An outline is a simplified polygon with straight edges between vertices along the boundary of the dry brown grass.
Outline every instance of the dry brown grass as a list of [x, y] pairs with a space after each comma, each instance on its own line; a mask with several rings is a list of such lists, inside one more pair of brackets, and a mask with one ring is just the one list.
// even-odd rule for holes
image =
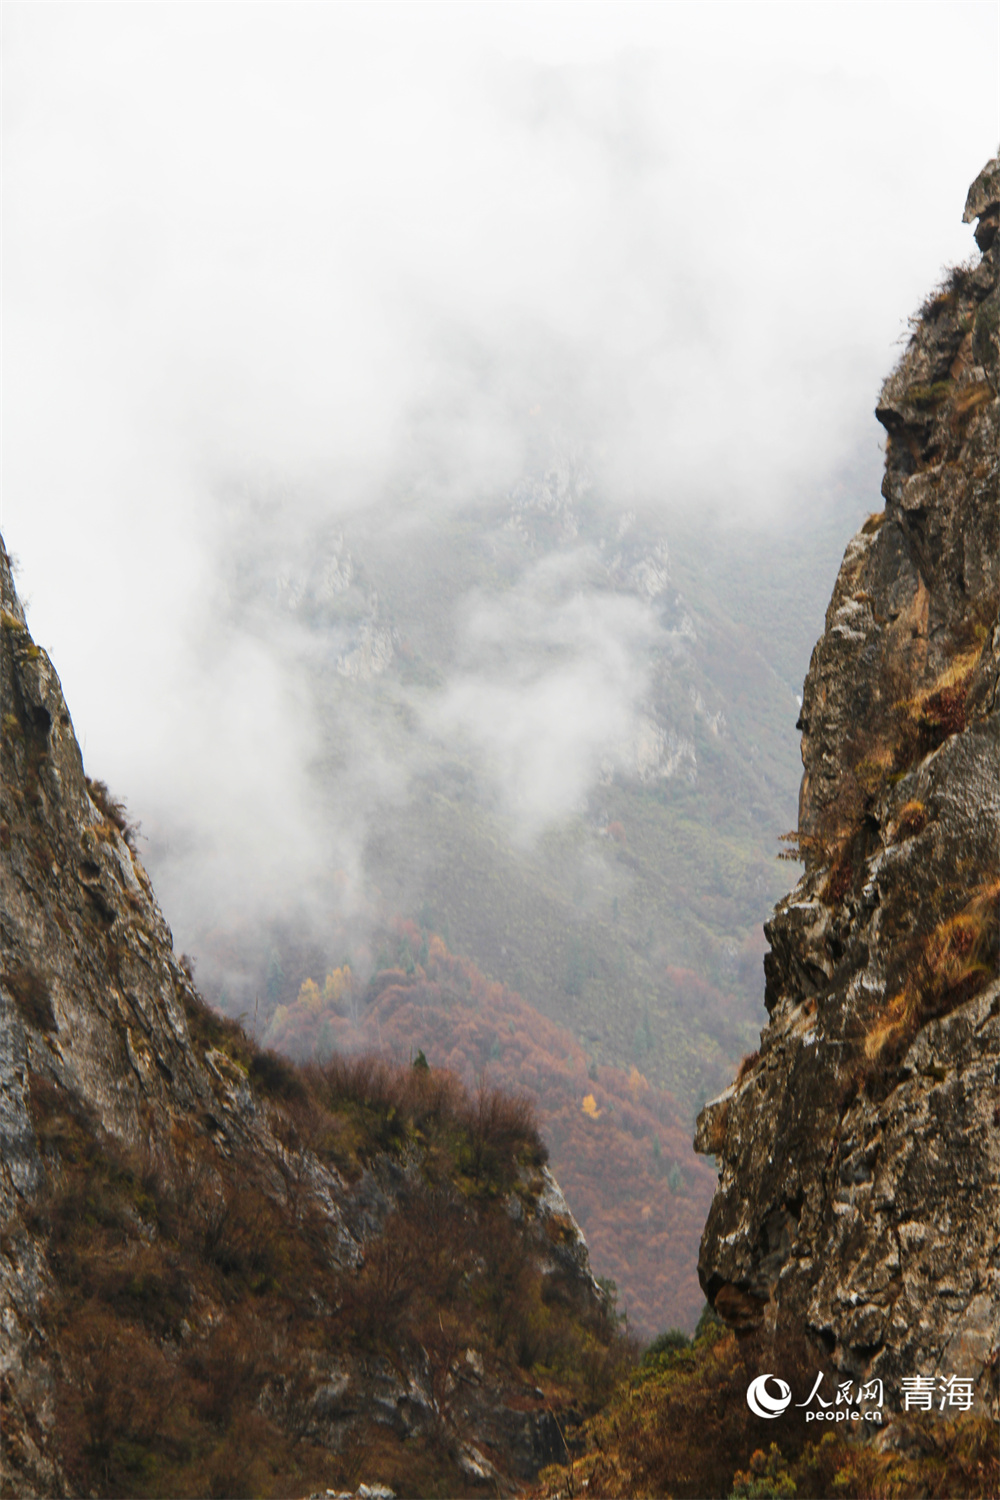
[[909, 799], [900, 809], [896, 817], [893, 831], [895, 838], [905, 840], [918, 836], [926, 825], [928, 818], [927, 810], [924, 803], [918, 799]]
[[956, 394], [953, 405], [953, 423], [957, 426], [974, 411], [996, 399], [996, 393], [987, 381], [983, 380], [970, 383]]
[[133, 854], [137, 852], [136, 846], [140, 828], [140, 824], [129, 819], [125, 803], [113, 795], [105, 782], [87, 777], [86, 782], [91, 800], [101, 813], [108, 824], [117, 829]]
[[947, 1014], [977, 994], [996, 972], [998, 941], [998, 903], [1000, 880], [982, 883], [963, 908], [941, 922], [920, 942], [910, 967], [910, 977], [869, 1029], [864, 1042], [864, 1055], [871, 1079], [891, 1069], [923, 1024], [934, 1018]]
[[710, 1120], [710, 1131], [706, 1139], [706, 1151], [713, 1156], [720, 1156], [725, 1143], [731, 1101], [727, 1101], [715, 1110]]
[[[456, 1363], [471, 1346], [509, 1382], [545, 1383], [556, 1399], [585, 1409], [606, 1396], [628, 1353], [610, 1312], [562, 1270], [542, 1272], [549, 1252], [510, 1216], [508, 1194], [518, 1193], [529, 1208], [544, 1155], [530, 1105], [482, 1086], [470, 1095], [450, 1074], [357, 1056], [305, 1071], [260, 1052], [244, 1034], [186, 994], [196, 1044], [220, 1046], [255, 1084], [276, 1134], [291, 1147], [280, 1182], [253, 1153], [223, 1153], [193, 1119], [178, 1122], [171, 1156], [123, 1153], [72, 1095], [39, 1075], [31, 1075], [31, 1108], [49, 1179], [32, 1217], [56, 1278], [46, 1317], [62, 1355], [56, 1427], [73, 1491], [111, 1496], [305, 1494], [328, 1485], [351, 1487], [372, 1474], [364, 1455], [385, 1448], [384, 1478], [404, 1475], [415, 1451], [365, 1417], [339, 1455], [316, 1445], [311, 1412], [323, 1356], [364, 1362], [374, 1354], [404, 1370], [423, 1369], [437, 1397], [440, 1428], [417, 1443], [423, 1493], [457, 1493], [462, 1484], [451, 1421]], [[381, 1225], [371, 1224], [359, 1270], [341, 1269], [299, 1152], [305, 1144], [391, 1180], [393, 1205]]]
[[755, 1065], [759, 1059], [759, 1051], [755, 1050], [743, 1057], [740, 1063], [735, 1080], [735, 1086], [738, 1087]]

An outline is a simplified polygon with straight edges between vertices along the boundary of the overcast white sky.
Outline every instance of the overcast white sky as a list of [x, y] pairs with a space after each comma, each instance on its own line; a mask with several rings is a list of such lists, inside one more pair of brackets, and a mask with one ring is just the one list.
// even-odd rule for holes
[[[539, 428], [562, 443], [588, 442], [609, 492], [673, 508], [701, 505], [774, 524], [789, 505], [808, 505], [830, 475], [878, 442], [871, 408], [911, 314], [946, 266], [975, 252], [961, 216], [966, 188], [1000, 139], [1000, 4], [403, 5], [7, 4], [3, 7], [3, 530], [20, 564], [32, 629], [59, 669], [90, 765], [136, 802], [202, 797], [210, 759], [213, 796], [232, 795], [236, 817], [303, 761], [310, 727], [276, 666], [245, 642], [208, 641], [202, 628], [214, 581], [218, 493], [243, 480], [274, 480], [327, 511], [366, 505], [398, 481], [419, 481], [430, 506], [513, 484]], [[261, 769], [234, 778], [241, 754]]]

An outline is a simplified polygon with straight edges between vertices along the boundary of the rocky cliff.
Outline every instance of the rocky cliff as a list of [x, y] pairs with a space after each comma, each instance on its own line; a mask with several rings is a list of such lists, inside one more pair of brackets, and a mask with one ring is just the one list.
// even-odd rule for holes
[[564, 1451], [562, 1434], [577, 1405], [593, 1400], [613, 1363], [614, 1321], [590, 1271], [585, 1244], [544, 1161], [544, 1153], [524, 1105], [484, 1091], [470, 1099], [450, 1077], [368, 1061], [304, 1073], [258, 1049], [238, 1027], [215, 1016], [197, 996], [189, 964], [177, 959], [123, 809], [101, 784], [88, 781], [55, 670], [30, 635], [0, 546], [2, 720], [0, 1078], [0, 1371], [3, 1377], [3, 1494], [292, 1494], [384, 1480], [411, 1493], [504, 1492]]
[[804, 771], [794, 848], [806, 871], [765, 929], [772, 948], [765, 961], [768, 1025], [733, 1085], [698, 1117], [696, 1148], [717, 1157], [721, 1176], [701, 1245], [699, 1275], [713, 1305], [739, 1331], [807, 1333], [845, 1375], [884, 1380], [887, 1406], [898, 1408], [903, 1377], [953, 1375], [974, 1380], [978, 1407], [995, 1410], [1000, 1316], [1000, 1031], [997, 971], [1000, 857], [998, 444], [1000, 440], [1000, 160], [993, 160], [971, 186], [966, 208], [981, 255], [951, 273], [914, 318], [909, 346], [881, 392], [876, 414], [887, 432], [883, 509], [870, 517], [847, 549], [805, 685], [800, 723]]

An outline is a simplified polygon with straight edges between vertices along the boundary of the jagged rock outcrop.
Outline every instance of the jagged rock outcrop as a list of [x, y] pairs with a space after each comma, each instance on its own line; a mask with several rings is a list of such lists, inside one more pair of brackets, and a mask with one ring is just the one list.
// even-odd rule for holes
[[[435, 1108], [444, 1125], [432, 1165], [423, 1160], [420, 1130], [401, 1131], [396, 1105], [356, 1099], [343, 1115], [311, 1105], [299, 1075], [207, 1011], [174, 948], [121, 806], [87, 777], [56, 672], [30, 635], [0, 543], [2, 744], [0, 919], [3, 943], [0, 995], [0, 1373], [3, 1379], [3, 1494], [69, 1494], [79, 1480], [65, 1470], [62, 1411], [76, 1412], [82, 1424], [75, 1455], [106, 1492], [157, 1493], [158, 1423], [171, 1422], [182, 1366], [195, 1370], [190, 1390], [215, 1403], [233, 1368], [253, 1370], [241, 1426], [226, 1439], [224, 1414], [205, 1436], [169, 1433], [169, 1461], [192, 1464], [206, 1442], [204, 1490], [232, 1493], [207, 1467], [228, 1440], [238, 1459], [246, 1422], [286, 1435], [295, 1473], [316, 1474], [298, 1460], [307, 1445], [334, 1457], [382, 1432], [450, 1464], [469, 1491], [505, 1492], [565, 1452], [554, 1389], [543, 1394], [500, 1345], [458, 1346], [463, 1326], [452, 1305], [427, 1313], [440, 1346], [408, 1337], [389, 1348], [378, 1332], [400, 1294], [401, 1265], [412, 1297], [432, 1278], [406, 1249], [407, 1223], [464, 1278], [456, 1293], [475, 1309], [507, 1275], [542, 1289], [592, 1329], [613, 1322], [590, 1270], [585, 1243], [555, 1181], [539, 1160], [499, 1186], [448, 1177], [447, 1149], [467, 1127], [446, 1080], [428, 1104], [425, 1137]], [[363, 1170], [344, 1173], [336, 1159], [364, 1129], [386, 1132], [386, 1149], [366, 1152]], [[354, 1342], [343, 1306], [368, 1274], [370, 1338]], [[135, 1415], [128, 1386], [156, 1378], [162, 1407]], [[488, 1268], [471, 1233], [477, 1224], [507, 1256]], [[88, 1224], [101, 1248], [88, 1262]], [[379, 1481], [378, 1453], [362, 1478]], [[393, 1221], [392, 1263], [382, 1237]], [[113, 1367], [130, 1356], [136, 1373]], [[479, 1154], [495, 1148], [484, 1133]]]
[[991, 161], [970, 190], [965, 221], [978, 217], [981, 260], [956, 269], [920, 311], [906, 352], [883, 388], [876, 414], [888, 433], [882, 510], [850, 541], [807, 677], [801, 716], [803, 772], [797, 841], [806, 872], [767, 926], [766, 1001], [769, 1017], [757, 1056], [745, 1062], [734, 1085], [699, 1116], [696, 1147], [719, 1158], [720, 1181], [703, 1237], [698, 1273], [709, 1298], [737, 1329], [807, 1331], [840, 1371], [884, 1380], [887, 1406], [900, 1406], [900, 1379], [915, 1375], [972, 1378], [978, 1407], [996, 1410], [997, 1349], [1000, 1342], [1000, 984], [997, 980], [1000, 824], [998, 398], [1000, 160]]

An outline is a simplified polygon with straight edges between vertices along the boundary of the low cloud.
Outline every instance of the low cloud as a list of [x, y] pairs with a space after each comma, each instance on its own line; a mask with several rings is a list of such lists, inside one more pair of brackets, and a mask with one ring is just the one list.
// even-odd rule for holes
[[[994, 5], [817, 6], [7, 6], [4, 13], [4, 536], [21, 560], [33, 631], [55, 659], [91, 766], [124, 793], [161, 850], [164, 902], [184, 942], [195, 916], [313, 899], [319, 872], [342, 871], [337, 901], [364, 905], [363, 845], [373, 810], [404, 800], [421, 755], [383, 731], [400, 705], [366, 689], [317, 706], [310, 675], [358, 647], [357, 618], [317, 633], [281, 594], [282, 569], [305, 575], [319, 538], [368, 532], [372, 547], [504, 504], [524, 479], [578, 454], [607, 506], [761, 527], [821, 505], [834, 477], [875, 451], [874, 399], [906, 320], [944, 264], [973, 250], [960, 218], [965, 187], [995, 145]], [[576, 806], [603, 765], [644, 745], [643, 699], [658, 626], [640, 591], [620, 598], [595, 582], [583, 547], [487, 593], [436, 599], [433, 569], [423, 586], [454, 654], [442, 683], [413, 709], [429, 734], [462, 739], [524, 837]], [[257, 583], [239, 594], [236, 553]]]
[[444, 692], [425, 708], [425, 723], [435, 736], [465, 745], [500, 791], [501, 804], [521, 840], [531, 838], [551, 823], [580, 810], [601, 769], [625, 768], [632, 742], [640, 736], [639, 707], [649, 681], [650, 653], [660, 634], [658, 621], [646, 602], [597, 587], [600, 565], [595, 549], [582, 549], [540, 560], [510, 590], [498, 596], [473, 595], [464, 602], [459, 663]]

